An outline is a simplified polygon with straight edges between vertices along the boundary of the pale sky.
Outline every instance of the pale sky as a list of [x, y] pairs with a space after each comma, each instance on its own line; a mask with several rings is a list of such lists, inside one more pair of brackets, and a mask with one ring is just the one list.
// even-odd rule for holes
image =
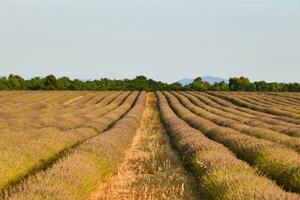
[[27, 78], [53, 73], [58, 76], [66, 75], [73, 78], [90, 79], [103, 77], [114, 78], [131, 78], [141, 74], [157, 80], [172, 82], [183, 78], [208, 75], [226, 78], [243, 75], [249, 77], [252, 81], [259, 80], [293, 82], [300, 82], [300, 0], [294, 0], [0, 0], [0, 75], [7, 75], [11, 73], [19, 74]]

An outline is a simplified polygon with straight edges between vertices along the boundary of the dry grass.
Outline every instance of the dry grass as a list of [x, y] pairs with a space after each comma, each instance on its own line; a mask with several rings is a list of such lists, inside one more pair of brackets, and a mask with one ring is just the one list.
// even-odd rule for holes
[[17, 182], [30, 173], [34, 172], [47, 167], [51, 163], [57, 159], [64, 152], [83, 141], [95, 136], [106, 130], [109, 127], [125, 113], [128, 111], [133, 103], [138, 93], [134, 92], [122, 103], [122, 98], [124, 99], [128, 94], [119, 99], [117, 99], [117, 104], [111, 104], [101, 109], [105, 110], [104, 115], [80, 127], [66, 131], [62, 131], [55, 129], [47, 129], [48, 132], [43, 132], [41, 134], [21, 143], [13, 144], [0, 149], [1, 154], [0, 161], [0, 190], [2, 190], [6, 187], [15, 182]]
[[[26, 143], [33, 139], [36, 140], [42, 137], [48, 137], [48, 134], [64, 131], [64, 132], [72, 129], [82, 127], [80, 126], [94, 119], [96, 119], [118, 106], [127, 97], [128, 93], [124, 93], [117, 97], [114, 93], [105, 97], [100, 103], [109, 99], [111, 100], [111, 97], [115, 97], [114, 101], [107, 102], [99, 106], [94, 105], [92, 106], [87, 106], [84, 110], [77, 108], [73, 108], [69, 109], [69, 107], [62, 109], [64, 111], [57, 112], [58, 107], [51, 109], [51, 113], [41, 113], [37, 116], [35, 121], [31, 123], [38, 124], [38, 128], [32, 126], [29, 128], [24, 128], [24, 123], [30, 126], [32, 118], [28, 117], [24, 117], [23, 119], [18, 119], [19, 123], [14, 122], [11, 128], [2, 129], [2, 131], [0, 134], [0, 148], [8, 148], [13, 147], [22, 143]], [[95, 113], [94, 115], [89, 117], [89, 118], [84, 116], [86, 115], [91, 115], [91, 111]], [[43, 127], [40, 123], [42, 119], [45, 120]], [[55, 120], [50, 119], [52, 115], [55, 116]], [[68, 120], [66, 120], [66, 112], [68, 115]], [[49, 135], [50, 139], [53, 136]], [[22, 126], [19, 127], [20, 122]], [[100, 97], [104, 96], [99, 94]], [[83, 114], [80, 112], [86, 112]], [[81, 117], [77, 117], [78, 114]]]
[[[194, 105], [194, 101], [196, 103], [198, 102], [194, 99], [192, 103], [188, 98], [183, 95], [174, 92], [173, 94], [174, 94], [183, 105], [194, 113], [204, 118], [209, 120], [218, 125], [231, 128], [238, 131], [248, 135], [272, 141], [286, 146], [293, 149], [299, 153], [300, 153], [300, 138], [296, 138], [277, 132], [263, 128], [260, 127], [250, 126], [240, 122], [234, 121], [236, 120], [228, 119], [227, 117], [223, 117], [221, 113], [217, 113], [220, 115], [217, 115], [202, 108], [200, 108], [204, 107], [199, 104], [201, 107]], [[294, 130], [298, 130], [300, 129], [296, 129]]]
[[274, 106], [278, 107], [282, 109], [292, 109], [290, 108], [296, 109], [293, 111], [299, 112], [299, 103], [295, 103], [287, 100], [283, 98], [279, 98], [275, 96], [271, 96], [267, 95], [264, 93], [253, 93], [252, 95], [248, 93], [243, 93], [243, 96], [247, 98], [252, 100], [260, 105], [264, 106], [268, 106], [272, 107]]
[[[296, 93], [273, 93], [209, 92], [205, 93], [193, 92], [158, 92], [159, 110], [156, 106], [157, 101], [153, 93], [147, 93], [147, 106], [144, 113], [146, 98], [145, 91], [138, 97], [138, 92], [107, 91], [103, 92], [13, 92], [0, 92], [0, 199], [26, 200], [51, 199], [65, 200], [102, 199], [120, 200], [147, 199], [208, 199], [224, 200], [265, 199], [300, 199], [299, 195], [288, 191], [300, 193], [300, 137], [300, 95]], [[170, 141], [177, 153], [169, 146]]]
[[224, 107], [231, 109], [235, 111], [240, 111], [241, 113], [245, 113], [250, 114], [256, 119], [263, 122], [273, 125], [277, 125], [289, 127], [297, 126], [297, 120], [292, 119], [287, 117], [274, 115], [250, 109], [242, 106], [240, 107], [238, 102], [236, 102], [236, 105], [230, 102], [235, 100], [234, 98], [230, 98], [230, 93], [226, 94], [228, 95], [223, 96], [217, 93], [213, 93], [207, 94], [209, 93], [202, 93], [196, 92], [191, 94], [195, 95], [196, 97], [203, 96], [204, 96], [208, 98], [222, 106], [221, 108], [224, 109]]
[[283, 146], [275, 143], [242, 134], [239, 132], [229, 128], [221, 127], [212, 122], [193, 113], [182, 105], [176, 97], [167, 92], [164, 93], [169, 101], [171, 106], [178, 115], [192, 126], [202, 131], [205, 135], [214, 140], [221, 143], [227, 147], [232, 151], [240, 158], [246, 161], [250, 164], [256, 167], [288, 190], [298, 192], [300, 192], [300, 155], [294, 151]]
[[[255, 200], [268, 199], [300, 199], [298, 195], [286, 193], [270, 180], [258, 174], [256, 170], [240, 160], [239, 160], [225, 147], [213, 141], [208, 139], [198, 131], [194, 129], [177, 117], [170, 107], [165, 97], [160, 93], [158, 93], [160, 111], [162, 119], [166, 126], [172, 140], [174, 144], [177, 148], [189, 169], [199, 178], [199, 187], [201, 199], [229, 200], [234, 199], [240, 200], [249, 199]], [[177, 110], [180, 110], [173, 105], [180, 102], [171, 101], [171, 106]]]
[[[217, 98], [213, 96], [206, 97], [207, 93], [184, 92], [179, 93], [184, 95], [195, 104], [215, 114], [238, 121], [243, 123], [250, 124], [255, 124], [256, 127], [266, 128], [271, 130], [278, 131], [285, 133], [286, 130], [293, 128], [298, 128], [298, 131], [293, 130], [295, 135], [299, 133], [300, 135], [300, 126], [272, 118], [272, 116], [265, 116], [266, 114], [250, 110], [246, 108], [236, 106], [221, 99]], [[205, 105], [201, 104], [205, 103]]]
[[291, 113], [287, 111], [279, 110], [281, 109], [265, 107], [257, 105], [254, 105], [248, 102], [238, 98], [234, 97], [230, 95], [227, 95], [223, 93], [209, 92], [209, 94], [222, 98], [235, 104], [242, 107], [248, 108], [252, 110], [258, 111], [263, 113], [267, 113], [269, 114], [279, 116], [276, 118], [287, 122], [294, 123], [298, 125], [300, 125], [300, 115], [298, 114]]
[[140, 128], [138, 130], [132, 146], [126, 155], [125, 161], [119, 168], [118, 174], [110, 180], [107, 184], [103, 185], [92, 195], [91, 200], [120, 200], [124, 199], [133, 200], [153, 200], [176, 199], [198, 199], [194, 190], [193, 178], [188, 175], [183, 168], [181, 161], [173, 151], [170, 146], [166, 133], [160, 119], [159, 113], [156, 106], [156, 98], [153, 93], [148, 93], [147, 104], [142, 120]]
[[[1, 199], [24, 199], [28, 200], [37, 199], [52, 199], [67, 200], [86, 199], [92, 190], [94, 190], [98, 183], [106, 180], [109, 176], [115, 172], [120, 162], [124, 156], [126, 150], [131, 144], [132, 139], [139, 125], [145, 105], [145, 94], [142, 93], [133, 107], [124, 117], [113, 126], [113, 128], [93, 138], [88, 140], [67, 153], [48, 169], [26, 179], [19, 184], [5, 192]], [[133, 93], [130, 97], [130, 101], [126, 101], [122, 106], [118, 107], [113, 115], [107, 115], [106, 117], [112, 120], [117, 113], [123, 113], [130, 109], [136, 98], [137, 93]]]
[[[259, 99], [265, 104], [269, 104], [271, 101], [271, 104], [275, 106], [279, 105], [284, 107], [288, 106], [286, 107], [300, 108], [297, 106], [300, 106], [299, 102], [292, 101], [283, 97], [279, 97], [275, 95], [270, 95], [267, 93], [256, 93], [253, 95], [255, 98], [255, 100]], [[246, 94], [247, 97], [251, 97], [252, 96], [247, 93]]]
[[[55, 126], [64, 129], [69, 126], [69, 128], [73, 128], [84, 119], [84, 114], [78, 115], [82, 109], [74, 106], [79, 102], [77, 101], [70, 105], [64, 105], [64, 102], [74, 98], [72, 94], [70, 94], [70, 97], [65, 97], [64, 93], [59, 93], [59, 96], [54, 93], [42, 93], [38, 92], [33, 94], [33, 96], [40, 94], [35, 101], [29, 102], [27, 98], [31, 99], [34, 97], [23, 97], [25, 98], [24, 102], [20, 102], [5, 104], [5, 102], [2, 106], [0, 117], [1, 124], [6, 124], [6, 127], [13, 131], [20, 131], [44, 128], [51, 126]], [[103, 91], [103, 93], [97, 93], [85, 95], [85, 99], [89, 96], [96, 98], [100, 97], [102, 98], [110, 94]], [[84, 107], [84, 112], [82, 113], [89, 114], [89, 107], [84, 104], [82, 104]], [[10, 102], [12, 101], [9, 97], [8, 100]], [[80, 96], [80, 92], [76, 94]], [[52, 94], [56, 98], [51, 97]], [[24, 96], [21, 93], [20, 96]]]
[[68, 105], [84, 97], [85, 96], [78, 96], [73, 98], [72, 98], [64, 103], [64, 105]]
[[248, 93], [234, 93], [231, 95], [237, 99], [240, 99], [250, 104], [263, 108], [268, 108], [271, 110], [278, 111], [278, 113], [280, 112], [285, 113], [284, 115], [293, 117], [298, 118], [299, 116], [299, 114], [298, 107], [295, 107], [290, 104], [285, 106], [281, 105], [283, 103], [275, 103], [273, 102], [271, 96], [268, 100], [268, 101], [263, 100], [260, 96], [255, 93], [251, 95], [248, 95]]
[[300, 104], [299, 102], [300, 98], [299, 94], [294, 92], [276, 93], [278, 92], [269, 92], [265, 94], [269, 96], [274, 96], [280, 98], [280, 99], [284, 99], [290, 102], [292, 102], [298, 105]]

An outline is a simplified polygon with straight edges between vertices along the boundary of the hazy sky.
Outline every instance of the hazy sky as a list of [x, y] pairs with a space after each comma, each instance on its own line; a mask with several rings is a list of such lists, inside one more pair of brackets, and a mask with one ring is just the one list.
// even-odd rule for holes
[[0, 75], [6, 75], [16, 73], [28, 78], [34, 76], [52, 73], [58, 76], [64, 75], [86, 79], [103, 77], [116, 78], [129, 78], [142, 74], [152, 78], [170, 82], [183, 78], [207, 75], [219, 76], [225, 78], [242, 75], [248, 76], [251, 80], [284, 81], [289, 82], [300, 81], [300, 0], [294, 0], [0, 0]]

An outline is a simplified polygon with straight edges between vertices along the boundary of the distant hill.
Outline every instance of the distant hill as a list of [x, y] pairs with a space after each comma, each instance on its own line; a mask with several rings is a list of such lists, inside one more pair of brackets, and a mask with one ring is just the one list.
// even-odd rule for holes
[[228, 83], [228, 80], [223, 78], [217, 77], [208, 76], [204, 76], [203, 79], [205, 81], [207, 81], [212, 84], [216, 82], [218, 82], [225, 81], [223, 82]]
[[193, 82], [193, 79], [187, 78], [183, 78], [185, 79], [182, 79], [178, 81], [176, 81], [180, 83], [184, 86], [187, 85]]
[[[228, 80], [223, 78], [209, 76], [205, 76], [201, 78], [204, 80], [202, 81], [206, 81], [212, 84], [216, 82], [219, 82], [223, 81], [227, 83], [228, 83]], [[183, 85], [187, 85], [193, 82], [194, 79], [186, 78], [179, 80], [178, 82], [182, 84]]]

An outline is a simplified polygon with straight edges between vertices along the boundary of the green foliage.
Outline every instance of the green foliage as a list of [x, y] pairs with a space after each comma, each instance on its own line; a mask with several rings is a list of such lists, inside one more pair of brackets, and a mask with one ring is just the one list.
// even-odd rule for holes
[[13, 90], [19, 90], [26, 89], [25, 80], [21, 77], [20, 76], [11, 74], [10, 76], [9, 74], [8, 81], [8, 88], [12, 89]]
[[67, 77], [62, 77], [58, 79], [56, 83], [56, 86], [58, 90], [68, 90], [72, 83], [72, 81]]
[[53, 90], [57, 89], [57, 80], [55, 76], [53, 75], [48, 75], [47, 77], [46, 75], [45, 82], [45, 89], [48, 90]]
[[228, 84], [223, 81], [219, 83], [215, 83], [211, 86], [211, 90], [216, 91], [229, 91], [230, 89]]
[[28, 88], [31, 90], [40, 90], [45, 89], [44, 80], [41, 78], [39, 77], [35, 77], [33, 78], [29, 81], [28, 82]]
[[251, 83], [249, 79], [244, 77], [239, 77], [241, 78], [230, 78], [229, 81], [229, 87], [231, 91], [250, 91], [251, 85]]
[[8, 85], [8, 81], [6, 77], [0, 77], [0, 90], [5, 90], [9, 89], [7, 83]]
[[210, 83], [206, 81], [202, 81], [202, 78], [201, 77], [197, 77], [189, 86], [188, 84], [188, 88], [191, 90], [200, 91], [207, 91], [211, 89], [211, 87]]
[[141, 91], [143, 90], [148, 91], [180, 91], [184, 90], [203, 91], [240, 91], [263, 92], [300, 92], [300, 83], [278, 83], [276, 82], [268, 83], [264, 81], [260, 81], [251, 83], [247, 77], [231, 78], [230, 79], [228, 84], [223, 81], [218, 83], [211, 84], [207, 81], [203, 81], [201, 77], [197, 77], [191, 84], [184, 86], [177, 82], [169, 84], [158, 81], [142, 76], [138, 76], [133, 79], [126, 79], [120, 80], [103, 78], [94, 80], [84, 81], [77, 79], [72, 80], [67, 77], [56, 78], [54, 75], [49, 75], [45, 77], [35, 77], [29, 80], [25, 80], [21, 77], [17, 75], [9, 75], [9, 77], [0, 77], [0, 90], [90, 90], [94, 91], [109, 90], [127, 90], [134, 91], [132, 90]]

